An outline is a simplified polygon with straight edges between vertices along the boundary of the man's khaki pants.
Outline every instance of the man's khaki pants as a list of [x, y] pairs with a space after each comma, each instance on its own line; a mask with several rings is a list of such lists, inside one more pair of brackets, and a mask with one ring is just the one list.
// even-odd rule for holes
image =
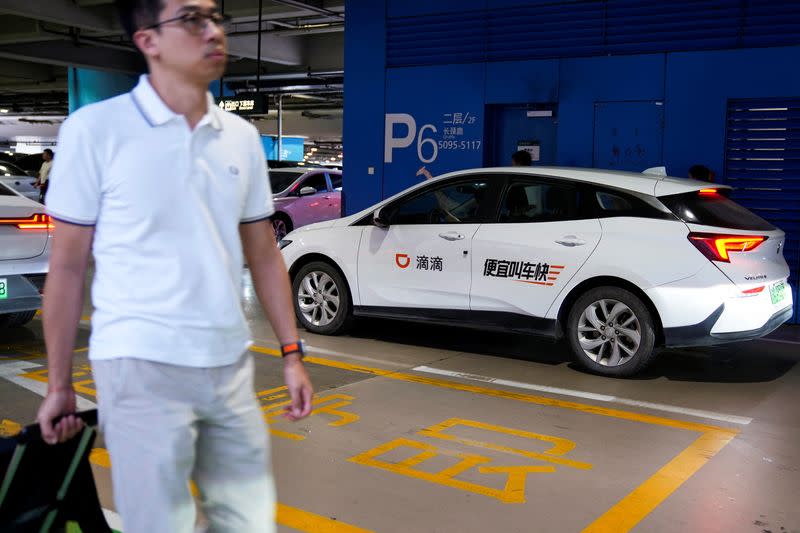
[[189, 486], [189, 479], [196, 481], [200, 494], [200, 504], [213, 532], [262, 533], [275, 532], [275, 492], [271, 474], [267, 431], [254, 394], [252, 356], [246, 354], [234, 365], [210, 368], [176, 366], [129, 358], [93, 361], [92, 366], [98, 394], [100, 423], [111, 458], [114, 499], [125, 533], [181, 533], [194, 531], [197, 510]]

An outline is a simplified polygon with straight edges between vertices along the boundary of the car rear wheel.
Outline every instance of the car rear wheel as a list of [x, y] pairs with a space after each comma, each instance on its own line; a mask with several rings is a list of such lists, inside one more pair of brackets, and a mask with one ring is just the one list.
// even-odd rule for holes
[[34, 311], [29, 311], [14, 313], [0, 315], [0, 328], [10, 328], [23, 326], [30, 322], [34, 317], [36, 313], [35, 309]]
[[323, 262], [313, 262], [301, 268], [293, 280], [293, 291], [295, 312], [298, 320], [305, 329], [313, 333], [328, 335], [336, 335], [344, 332], [350, 324], [352, 312], [352, 305], [348, 286], [339, 271], [330, 264]]
[[277, 214], [272, 217], [272, 225], [276, 240], [279, 241], [285, 237], [288, 233], [292, 231], [292, 224], [290, 219], [286, 216], [282, 214]]
[[567, 334], [573, 356], [577, 363], [588, 370], [603, 375], [622, 377], [631, 376], [643, 370], [652, 360], [654, 356], [655, 332], [652, 314], [640, 298], [629, 291], [618, 287], [599, 287], [589, 291], [577, 300], [570, 311], [567, 321]]

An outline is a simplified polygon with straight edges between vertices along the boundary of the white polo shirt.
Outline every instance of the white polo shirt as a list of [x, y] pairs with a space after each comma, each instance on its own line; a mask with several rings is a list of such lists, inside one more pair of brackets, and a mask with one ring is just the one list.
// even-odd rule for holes
[[91, 292], [94, 308], [89, 357], [94, 360], [128, 357], [193, 367], [213, 367], [235, 363], [252, 342], [241, 304], [243, 257], [239, 226], [266, 219], [274, 212], [261, 140], [256, 128], [242, 119], [218, 108], [209, 93], [209, 111], [192, 132], [185, 118], [169, 110], [143, 75], [132, 92], [79, 109], [65, 121], [58, 136], [59, 153], [52, 170], [53, 180], [46, 197], [47, 212], [59, 221], [95, 227], [93, 250], [96, 268]]

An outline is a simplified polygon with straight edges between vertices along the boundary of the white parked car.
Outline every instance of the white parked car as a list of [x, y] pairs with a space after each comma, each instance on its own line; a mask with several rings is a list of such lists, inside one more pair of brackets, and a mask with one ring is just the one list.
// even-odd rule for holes
[[793, 299], [787, 280], [790, 271], [783, 255], [785, 233], [728, 198], [729, 188], [685, 179], [587, 169], [513, 167], [469, 170], [449, 174], [417, 185], [365, 211], [343, 219], [307, 226], [289, 234], [280, 244], [292, 279], [296, 315], [305, 328], [315, 333], [335, 334], [343, 330], [352, 316], [370, 316], [448, 324], [566, 338], [577, 363], [596, 373], [620, 376], [634, 375], [650, 362], [658, 346], [695, 346], [758, 338], [772, 331], [792, 317]]
[[0, 183], [5, 185], [26, 197], [37, 202], [40, 194], [40, 190], [33, 185], [36, 183], [36, 178], [12, 163], [5, 161], [0, 161]]
[[51, 222], [49, 217], [44, 214], [44, 206], [25, 197], [0, 182], [0, 328], [21, 326], [32, 320], [36, 312], [41, 306], [41, 294], [48, 269]]

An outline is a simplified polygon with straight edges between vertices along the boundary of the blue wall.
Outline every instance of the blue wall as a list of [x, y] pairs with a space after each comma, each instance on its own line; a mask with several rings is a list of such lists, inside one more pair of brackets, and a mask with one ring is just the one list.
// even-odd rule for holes
[[[475, 141], [485, 141], [484, 122], [487, 104], [555, 103], [557, 117], [557, 165], [592, 166], [595, 146], [595, 104], [607, 102], [652, 102], [663, 107], [663, 128], [659, 140], [661, 162], [672, 175], [685, 176], [690, 165], [704, 163], [722, 177], [724, 169], [725, 114], [727, 98], [800, 97], [800, 71], [793, 66], [800, 62], [800, 47], [745, 48], [587, 57], [572, 57], [510, 61], [490, 61], [493, 51], [474, 49], [469, 58], [483, 53], [484, 61], [387, 68], [387, 28], [390, 17], [393, 31], [412, 32], [415, 24], [423, 24], [425, 39], [437, 39], [437, 24], [442, 26], [442, 37], [449, 31], [486, 27], [491, 33], [493, 21], [463, 22], [465, 16], [496, 17], [492, 10], [517, 6], [512, 12], [545, 3], [540, 0], [436, 0], [348, 0], [345, 45], [346, 88], [344, 117], [346, 213], [354, 213], [422, 179], [414, 174], [424, 164], [433, 174], [484, 165], [486, 145], [475, 150]], [[418, 133], [407, 147], [391, 149], [391, 161], [386, 161], [386, 114], [412, 115]], [[477, 120], [458, 135], [445, 137], [446, 114], [468, 113]], [[443, 143], [436, 160], [425, 164], [418, 155], [418, 142], [430, 138]], [[401, 140], [408, 132], [404, 124], [395, 124], [389, 136]], [[443, 39], [451, 57], [458, 61], [457, 41]], [[422, 144], [422, 159], [430, 159], [432, 143]], [[731, 30], [723, 20], [715, 31], [727, 35]], [[438, 56], [422, 54], [419, 63], [436, 61]], [[658, 9], [683, 9], [647, 1]], [[421, 139], [419, 131], [428, 124], [437, 130], [427, 129]]]
[[137, 84], [139, 76], [81, 68], [68, 68], [69, 98], [69, 112], [71, 113], [83, 106], [110, 98], [129, 91]]

